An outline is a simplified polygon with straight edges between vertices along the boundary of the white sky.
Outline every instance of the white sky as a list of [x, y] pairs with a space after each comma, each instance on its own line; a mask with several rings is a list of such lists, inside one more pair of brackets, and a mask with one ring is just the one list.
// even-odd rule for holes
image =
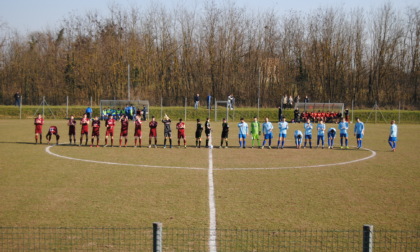
[[[103, 15], [107, 15], [111, 4], [116, 3], [124, 8], [126, 7], [135, 6], [145, 9], [152, 3], [157, 2], [171, 9], [180, 4], [189, 7], [194, 7], [200, 10], [208, 0], [122, 0], [118, 1], [114, 0], [0, 0], [0, 24], [6, 23], [8, 27], [23, 34], [36, 31], [40, 31], [51, 28], [52, 29], [58, 27], [63, 18], [67, 17], [70, 13], [77, 13], [82, 15], [88, 11], [95, 10], [99, 11]], [[367, 11], [381, 6], [388, 1], [397, 9], [402, 11], [407, 7], [420, 7], [420, 0], [317, 0], [210, 0], [221, 6], [228, 2], [233, 2], [238, 7], [244, 7], [249, 11], [254, 12], [272, 10], [280, 12], [285, 12], [292, 10], [307, 12], [320, 7], [337, 7], [345, 9], [350, 9], [360, 7]]]

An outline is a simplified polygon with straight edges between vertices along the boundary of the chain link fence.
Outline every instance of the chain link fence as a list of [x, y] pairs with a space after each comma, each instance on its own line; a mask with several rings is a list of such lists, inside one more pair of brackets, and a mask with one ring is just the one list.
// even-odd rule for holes
[[[42, 251], [58, 250], [69, 251], [213, 251], [239, 251], [243, 252], [266, 251], [420, 251], [420, 231], [394, 231], [366, 229], [361, 230], [254, 230], [222, 229], [212, 230], [216, 235], [216, 248], [209, 248], [209, 230], [192, 228], [162, 228], [161, 233], [156, 233], [154, 228], [54, 228], [0, 227], [0, 251], [25, 251], [29, 250]], [[156, 239], [157, 235], [161, 238]]]

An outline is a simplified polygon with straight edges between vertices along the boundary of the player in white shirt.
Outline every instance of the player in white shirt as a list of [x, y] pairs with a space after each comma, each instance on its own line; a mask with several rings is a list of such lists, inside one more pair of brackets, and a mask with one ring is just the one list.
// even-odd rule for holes
[[396, 124], [395, 125], [395, 120], [392, 120], [391, 123], [390, 132], [388, 141], [390, 146], [391, 146], [393, 152], [395, 152], [396, 148], [397, 136], [398, 132], [398, 128]]

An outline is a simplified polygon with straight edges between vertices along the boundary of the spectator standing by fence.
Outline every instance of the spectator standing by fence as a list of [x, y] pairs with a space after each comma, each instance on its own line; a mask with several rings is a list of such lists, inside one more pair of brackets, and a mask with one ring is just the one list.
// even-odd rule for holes
[[233, 95], [234, 94], [232, 94], [228, 96], [228, 101], [227, 99], [228, 105], [228, 109], [229, 107], [232, 111], [234, 108], [235, 99]]
[[286, 109], [287, 107], [288, 98], [287, 94], [285, 95], [284, 96], [282, 101], [283, 105], [283, 108]]
[[350, 109], [346, 108], [344, 113], [346, 122], [349, 122], [349, 110]]
[[17, 91], [14, 95], [15, 102], [15, 106], [20, 106], [21, 100], [21, 96], [19, 91]]
[[304, 103], [309, 103], [309, 97], [306, 95], [304, 99]]
[[206, 100], [207, 102], [207, 109], [210, 109], [211, 110], [212, 97], [209, 93]]
[[300, 97], [298, 94], [295, 98], [295, 104], [299, 103], [300, 101]]
[[88, 119], [91, 119], [93, 111], [91, 107], [88, 106], [86, 109], [85, 113], [86, 113]]
[[283, 116], [282, 106], [280, 105], [278, 108], [278, 122], [280, 122], [282, 120]]
[[299, 117], [300, 111], [299, 113], [299, 108], [296, 108], [294, 111], [294, 121], [292, 122], [296, 123], [299, 122], [300, 123]]
[[199, 105], [200, 97], [198, 93], [194, 96], [194, 108], [197, 109], [198, 109]]
[[293, 99], [292, 95], [290, 95], [288, 101], [288, 105], [291, 110], [293, 107]]
[[143, 105], [142, 114], [143, 119], [141, 120], [146, 121], [147, 109], [145, 105]]

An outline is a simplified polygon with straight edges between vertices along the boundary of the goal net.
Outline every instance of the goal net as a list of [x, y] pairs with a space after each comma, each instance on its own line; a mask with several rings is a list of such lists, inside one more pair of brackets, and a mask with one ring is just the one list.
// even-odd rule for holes
[[229, 101], [223, 100], [215, 100], [214, 113], [214, 121], [221, 121], [225, 117], [228, 122], [230, 114], [233, 117], [230, 119], [234, 120], [234, 115], [235, 109], [234, 111]]
[[295, 105], [295, 109], [297, 108], [301, 112], [332, 112], [339, 113], [343, 114], [344, 110], [344, 103], [296, 103]]
[[136, 115], [140, 115], [142, 118], [142, 120], [149, 120], [149, 100], [100, 100], [100, 109], [101, 119], [103, 120], [107, 119], [111, 115], [119, 118], [123, 115], [127, 115], [130, 119], [134, 119]]

